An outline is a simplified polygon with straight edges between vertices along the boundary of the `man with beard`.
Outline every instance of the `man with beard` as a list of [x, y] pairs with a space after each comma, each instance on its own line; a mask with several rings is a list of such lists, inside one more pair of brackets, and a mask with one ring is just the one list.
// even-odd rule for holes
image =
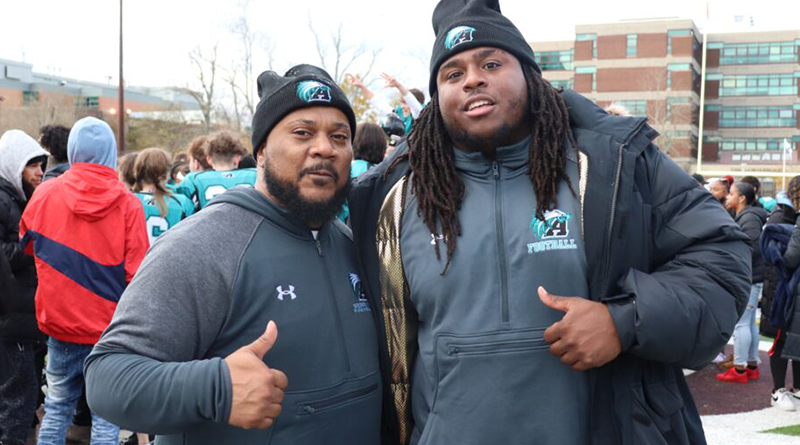
[[729, 338], [748, 296], [749, 252], [745, 237], [712, 197], [650, 142], [657, 135], [643, 119], [610, 115], [575, 92], [556, 90], [542, 78], [531, 48], [516, 27], [501, 13], [497, 0], [442, 0], [432, 15], [436, 37], [431, 60], [430, 102], [414, 126], [407, 142], [389, 159], [360, 178], [351, 195], [352, 222], [366, 287], [380, 327], [386, 443], [431, 445], [450, 444], [705, 444], [702, 425], [680, 367], [703, 367]]
[[112, 323], [86, 362], [88, 400], [91, 408], [128, 429], [159, 434], [158, 444], [378, 444], [381, 396], [375, 328], [359, 279], [351, 234], [336, 218], [348, 190], [355, 116], [345, 95], [324, 70], [303, 64], [281, 76], [269, 70], [258, 77], [259, 104], [253, 119], [253, 143], [259, 176], [255, 188], [236, 188], [217, 197], [205, 210], [179, 224], [155, 242], [135, 278], [124, 293]]

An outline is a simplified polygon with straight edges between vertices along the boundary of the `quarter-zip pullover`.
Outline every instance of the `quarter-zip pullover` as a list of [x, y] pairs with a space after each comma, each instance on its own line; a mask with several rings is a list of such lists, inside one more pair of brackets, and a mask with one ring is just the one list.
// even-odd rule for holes
[[[533, 443], [575, 445], [587, 443], [588, 388], [585, 374], [571, 369], [550, 353], [543, 337], [544, 330], [564, 315], [545, 306], [538, 299], [537, 286], [544, 286], [554, 294], [588, 298], [587, 266], [582, 237], [576, 150], [568, 149], [567, 169], [575, 195], [565, 180], [559, 186], [557, 206], [544, 214], [544, 222], [535, 217], [536, 197], [528, 171], [530, 138], [514, 145], [497, 149], [495, 159], [455, 149], [455, 164], [466, 187], [459, 214], [463, 230], [447, 273], [441, 275], [446, 261], [444, 241], [440, 234], [431, 234], [417, 211], [417, 198], [410, 194], [401, 226], [400, 246], [412, 301], [419, 316], [419, 347], [413, 370], [412, 405], [415, 427], [410, 443], [429, 445], [448, 443], [474, 444], [515, 443], [515, 438], [530, 437]], [[439, 243], [442, 259], [436, 260], [433, 243]]]
[[[159, 434], [158, 444], [355, 444], [378, 445], [379, 439], [381, 395], [375, 327], [361, 285], [349, 229], [337, 220], [324, 224], [316, 234], [254, 189], [231, 189], [213, 201], [207, 209], [181, 223], [158, 239], [123, 296], [111, 325], [87, 360], [86, 371], [89, 403], [95, 413], [125, 428]], [[283, 371], [289, 377], [282, 412], [268, 430], [246, 430], [229, 426], [232, 392], [229, 373], [224, 358], [259, 337], [270, 320], [277, 322], [279, 339], [263, 359], [268, 366]]]

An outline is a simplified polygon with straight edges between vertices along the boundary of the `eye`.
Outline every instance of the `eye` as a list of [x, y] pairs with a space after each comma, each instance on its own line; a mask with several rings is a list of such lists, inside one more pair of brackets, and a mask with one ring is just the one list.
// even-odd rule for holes
[[346, 134], [335, 134], [331, 136], [333, 137], [332, 138], [339, 142], [344, 142], [348, 140], [349, 138], [350, 137]]
[[497, 62], [495, 62], [491, 61], [493, 62], [488, 62], [483, 66], [486, 68], [491, 70], [494, 69], [499, 68], [501, 65]]
[[311, 132], [307, 131], [309, 130], [302, 129], [298, 129], [293, 131], [293, 134], [300, 137], [308, 137], [312, 136]]
[[459, 71], [454, 71], [447, 75], [446, 80], [452, 80], [457, 78], [461, 76], [463, 74]]

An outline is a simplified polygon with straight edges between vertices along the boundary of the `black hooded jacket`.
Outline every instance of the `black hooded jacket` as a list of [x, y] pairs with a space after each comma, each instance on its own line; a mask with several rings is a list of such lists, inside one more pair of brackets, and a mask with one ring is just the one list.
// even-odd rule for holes
[[[589, 371], [591, 397], [589, 430], [593, 445], [627, 445], [656, 443], [689, 445], [706, 443], [700, 418], [680, 368], [699, 368], [707, 364], [729, 339], [747, 301], [751, 282], [749, 239], [709, 193], [650, 142], [658, 134], [646, 124], [646, 119], [612, 116], [576, 92], [563, 91], [581, 158], [581, 197], [584, 204], [584, 233], [591, 300], [607, 303], [620, 338], [624, 353], [606, 365]], [[396, 314], [403, 307], [383, 308], [381, 260], [376, 244], [377, 224], [392, 186], [411, 172], [407, 162], [401, 162], [387, 174], [387, 165], [408, 149], [404, 144], [387, 160], [358, 179], [350, 196], [351, 219], [366, 287], [379, 332], [384, 383], [384, 443], [397, 445], [401, 427], [394, 399], [396, 388], [410, 383], [393, 380], [396, 351], [388, 349], [386, 320], [405, 319]]]
[[[776, 288], [780, 280], [780, 277], [776, 268], [765, 261], [762, 297], [760, 305], [761, 309], [761, 320], [759, 327], [761, 334], [773, 338], [777, 337], [778, 329], [769, 323], [770, 314]], [[785, 224], [794, 225], [797, 218], [797, 214], [792, 207], [782, 204], [777, 204], [775, 208], [767, 220], [767, 224]]]
[[0, 293], [0, 299], [4, 308], [4, 314], [0, 314], [0, 335], [4, 340], [15, 341], [43, 341], [44, 337], [38, 329], [35, 312], [35, 294], [38, 281], [33, 257], [26, 254], [21, 247], [19, 235], [19, 224], [26, 202], [22, 200], [13, 185], [0, 177], [0, 245], [8, 264], [8, 275], [4, 279], [9, 285], [9, 290]]
[[759, 240], [764, 225], [765, 225], [770, 214], [762, 207], [758, 207], [750, 205], [735, 216], [735, 222], [740, 225], [743, 232], [750, 238], [752, 273], [752, 283], [762, 283], [764, 279], [765, 263], [762, 254]]

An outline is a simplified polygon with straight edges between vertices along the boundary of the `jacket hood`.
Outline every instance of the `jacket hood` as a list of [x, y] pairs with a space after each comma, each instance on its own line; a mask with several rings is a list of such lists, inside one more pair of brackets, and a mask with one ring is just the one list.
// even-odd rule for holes
[[48, 154], [36, 141], [24, 132], [20, 130], [9, 130], [0, 137], [0, 177], [11, 183], [19, 197], [26, 201], [26, 199], [22, 183], [22, 173], [28, 162], [37, 157], [45, 157], [45, 162]]
[[71, 168], [54, 181], [59, 181], [58, 185], [62, 188], [65, 202], [70, 210], [84, 219], [90, 221], [101, 219], [119, 206], [127, 195], [131, 193], [119, 180], [115, 170], [102, 165], [89, 163], [73, 164]]
[[[234, 188], [218, 196], [208, 203], [209, 206], [223, 203], [228, 203], [236, 205], [259, 215], [296, 237], [309, 240], [313, 240], [310, 228], [287, 211], [281, 208], [265, 196], [259, 191], [254, 188], [242, 188]], [[332, 222], [328, 221], [319, 229], [319, 238], [323, 239], [327, 238]]]
[[776, 202], [780, 205], [784, 205], [794, 209], [794, 206], [787, 193], [783, 191], [780, 192], [776, 194]]
[[87, 117], [77, 121], [70, 131], [67, 147], [68, 158], [70, 165], [78, 163], [92, 163], [102, 165], [112, 169], [117, 167], [117, 146], [114, 134], [109, 125], [105, 122], [93, 117]]

